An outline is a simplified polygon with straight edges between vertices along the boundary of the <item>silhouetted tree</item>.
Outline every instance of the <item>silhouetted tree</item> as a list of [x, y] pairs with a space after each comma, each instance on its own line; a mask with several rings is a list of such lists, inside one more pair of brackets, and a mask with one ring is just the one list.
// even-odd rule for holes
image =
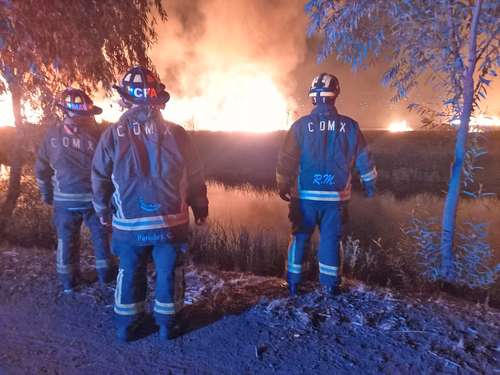
[[78, 0], [26, 0], [20, 1], [0, 0], [0, 94], [8, 91], [12, 96], [13, 110], [17, 132], [17, 142], [12, 145], [8, 194], [0, 210], [0, 233], [5, 227], [4, 223], [11, 215], [19, 195], [22, 168], [21, 151], [22, 143], [29, 135], [26, 131], [23, 110], [23, 105], [29, 103], [32, 107], [47, 109], [53, 102], [54, 93], [58, 93], [63, 87], [75, 84], [87, 90], [103, 89], [108, 91], [118, 74], [134, 64], [150, 65], [151, 61], [147, 55], [147, 51], [156, 38], [155, 25], [158, 20], [162, 21], [166, 19], [166, 13], [161, 0], [102, 0], [98, 1]]
[[383, 1], [361, 0], [309, 0], [305, 8], [311, 18], [309, 33], [321, 32], [325, 39], [318, 59], [323, 60], [332, 54], [342, 61], [350, 64], [355, 68], [367, 65], [380, 54], [389, 57], [391, 65], [383, 77], [383, 82], [395, 90], [394, 100], [405, 98], [408, 92], [424, 80], [433, 83], [437, 91], [444, 96], [439, 110], [416, 105], [409, 106], [426, 115], [433, 114], [433, 120], [449, 124], [454, 120], [459, 122], [456, 135], [455, 157], [452, 165], [448, 191], [442, 216], [440, 245], [441, 259], [439, 278], [447, 280], [453, 276], [453, 252], [457, 211], [465, 162], [467, 155], [467, 141], [470, 128], [470, 119], [482, 99], [486, 97], [486, 90], [500, 63], [500, 2], [496, 0], [391, 0]]

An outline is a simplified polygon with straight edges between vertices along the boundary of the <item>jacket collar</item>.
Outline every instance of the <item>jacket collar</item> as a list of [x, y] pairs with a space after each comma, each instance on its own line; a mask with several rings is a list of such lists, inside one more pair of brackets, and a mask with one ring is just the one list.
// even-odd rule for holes
[[94, 118], [92, 117], [82, 117], [84, 116], [73, 117], [65, 116], [63, 120], [63, 126], [65, 131], [70, 134], [74, 135], [80, 132], [80, 128], [88, 127], [92, 126], [95, 122]]
[[337, 110], [335, 106], [336, 105], [330, 104], [320, 103], [315, 106], [311, 113], [314, 114], [329, 114], [334, 115], [338, 114]]
[[159, 109], [155, 107], [151, 106], [136, 106], [138, 107], [133, 107], [128, 110], [124, 113], [120, 119], [120, 121], [124, 121], [128, 123], [131, 123], [136, 121], [144, 123], [145, 121], [161, 118], [161, 113]]

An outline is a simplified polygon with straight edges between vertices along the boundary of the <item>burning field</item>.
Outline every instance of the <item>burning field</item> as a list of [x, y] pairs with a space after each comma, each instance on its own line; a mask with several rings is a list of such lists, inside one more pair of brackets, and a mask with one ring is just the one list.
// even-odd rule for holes
[[[76, 1], [0, 2], [0, 217], [2, 221], [0, 247], [0, 374], [381, 374], [500, 374], [500, 81], [496, 80], [500, 7], [493, 1], [439, 2], [383, 2], [312, 1], [294, 0], [194, 0], [94, 2]], [[197, 188], [189, 187], [189, 204], [202, 201], [190, 233], [187, 256], [168, 259], [182, 264], [185, 274], [184, 305], [168, 342], [162, 341], [149, 309], [154, 302], [166, 322], [175, 313], [173, 303], [154, 301], [155, 271], [148, 265], [147, 313], [135, 335], [117, 335], [131, 342], [118, 344], [113, 327], [115, 288], [117, 315], [139, 316], [143, 302], [121, 303], [123, 284], [98, 285], [95, 264], [110, 275], [107, 260], [94, 258], [88, 228], [81, 229], [81, 283], [62, 292], [56, 272], [56, 240], [52, 208], [42, 202], [32, 169], [43, 135], [59, 120], [65, 120], [61, 145], [52, 137], [46, 149], [72, 150], [74, 163], [63, 172], [48, 158], [37, 176], [47, 202], [56, 194], [63, 203], [85, 198], [85, 204], [63, 210], [94, 214], [89, 202], [114, 183], [117, 219], [146, 245], [171, 239], [170, 226], [186, 225], [187, 215], [161, 211], [185, 199], [169, 176], [186, 176], [195, 149], [204, 165], [208, 188], [209, 215], [206, 219], [205, 188], [196, 165]], [[290, 136], [290, 155], [301, 155], [301, 167], [281, 174], [285, 182], [310, 169], [302, 199], [325, 206], [348, 195], [333, 186], [344, 176], [350, 185], [351, 149], [355, 149], [360, 174], [354, 170], [348, 223], [341, 235], [340, 263], [318, 264], [318, 232], [302, 264], [287, 263], [290, 274], [303, 271], [299, 294], [290, 297], [285, 277], [291, 229], [284, 185], [277, 194], [276, 173], [279, 150], [292, 123], [309, 114], [315, 104], [344, 126], [351, 121], [337, 116], [335, 110], [356, 120], [370, 148], [376, 169], [353, 122], [343, 136], [337, 126], [326, 130], [324, 119], [307, 123], [307, 143]], [[118, 135], [125, 146], [113, 147], [123, 162], [134, 149], [131, 171], [118, 186], [115, 175], [97, 177], [96, 165], [102, 162], [103, 174], [112, 164], [107, 149], [94, 156], [98, 130], [84, 158], [79, 136], [90, 123], [80, 117], [99, 112], [94, 103], [104, 111], [95, 118], [102, 132], [131, 108], [130, 130]], [[75, 193], [59, 190], [58, 175], [90, 171], [90, 164], [102, 187]], [[165, 132], [161, 117], [187, 129], [195, 147], [186, 151], [183, 130]], [[320, 269], [334, 284], [342, 276], [338, 294], [328, 293], [317, 284]], [[76, 265], [59, 260], [59, 276], [71, 274]], [[84, 89], [92, 99], [83, 94], [59, 94], [68, 85]], [[377, 196], [367, 199], [360, 183], [373, 192], [376, 177]], [[58, 258], [64, 258], [65, 239], [59, 234]], [[106, 197], [102, 198], [101, 224], [108, 215]], [[426, 27], [432, 30], [420, 39], [405, 43]], [[124, 250], [119, 274], [123, 275], [129, 252]], [[124, 215], [122, 208], [129, 205], [142, 212]], [[377, 18], [394, 23], [376, 30]], [[134, 262], [135, 271], [148, 261], [147, 256]], [[150, 164], [161, 165], [162, 173], [152, 174]], [[192, 190], [199, 190], [200, 197], [191, 200]], [[293, 260], [298, 235], [290, 253]], [[444, 215], [451, 224], [440, 225]], [[318, 157], [319, 148], [329, 151]], [[52, 195], [52, 180], [58, 187]]]

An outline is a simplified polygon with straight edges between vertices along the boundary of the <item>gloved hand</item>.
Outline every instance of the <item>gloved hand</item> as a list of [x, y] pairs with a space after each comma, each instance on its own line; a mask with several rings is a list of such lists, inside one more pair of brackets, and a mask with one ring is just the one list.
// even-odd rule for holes
[[288, 188], [280, 188], [279, 191], [279, 195], [281, 199], [287, 202], [290, 202], [291, 198], [290, 189]]
[[99, 216], [100, 224], [106, 227], [110, 227], [112, 224], [112, 220], [111, 215], [107, 214], [106, 214], [102, 216]]
[[53, 194], [51, 193], [47, 193], [49, 194], [42, 194], [42, 200], [45, 204], [50, 205], [54, 204], [53, 203]]
[[204, 206], [206, 207], [192, 207], [193, 214], [195, 218], [195, 221], [196, 225], [201, 225], [205, 224], [206, 221], [208, 216], [208, 206]]
[[376, 186], [374, 181], [368, 181], [370, 182], [365, 182], [364, 185], [365, 196], [368, 198], [373, 198], [376, 194]]

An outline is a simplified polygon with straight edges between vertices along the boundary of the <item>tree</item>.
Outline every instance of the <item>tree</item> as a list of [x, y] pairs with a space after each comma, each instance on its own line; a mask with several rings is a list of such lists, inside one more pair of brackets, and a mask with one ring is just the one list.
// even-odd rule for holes
[[378, 56], [389, 56], [390, 67], [383, 76], [383, 82], [395, 90], [394, 100], [405, 98], [409, 92], [421, 82], [430, 82], [442, 96], [442, 101], [437, 109], [419, 104], [409, 105], [435, 122], [450, 124], [459, 121], [456, 131], [455, 158], [452, 165], [449, 186], [441, 221], [440, 251], [441, 255], [440, 278], [447, 280], [453, 277], [453, 253], [457, 211], [463, 176], [464, 166], [468, 177], [475, 167], [467, 162], [467, 146], [471, 116], [478, 110], [481, 100], [486, 97], [487, 88], [500, 63], [500, 3], [496, 0], [386, 0], [382, 1], [362, 0], [309, 0], [305, 7], [311, 19], [309, 33], [321, 32], [325, 38], [318, 58], [322, 61], [334, 53], [339, 60], [350, 64], [355, 68], [369, 65]]
[[97, 1], [81, 0], [26, 0], [20, 1], [0, 0], [0, 95], [8, 91], [12, 96], [13, 110], [17, 132], [17, 141], [12, 145], [9, 182], [7, 196], [0, 210], [0, 232], [5, 228], [5, 221], [11, 216], [19, 194], [22, 169], [22, 160], [21, 145], [28, 136], [24, 119], [23, 106], [29, 103], [31, 107], [49, 110], [54, 102], [54, 96], [65, 87], [75, 84], [86, 90], [110, 89], [117, 76], [133, 64], [152, 65], [147, 52], [157, 36], [154, 27], [158, 20], [162, 21], [166, 20], [166, 12], [160, 0], [126, 0], [122, 1], [104, 0]]

